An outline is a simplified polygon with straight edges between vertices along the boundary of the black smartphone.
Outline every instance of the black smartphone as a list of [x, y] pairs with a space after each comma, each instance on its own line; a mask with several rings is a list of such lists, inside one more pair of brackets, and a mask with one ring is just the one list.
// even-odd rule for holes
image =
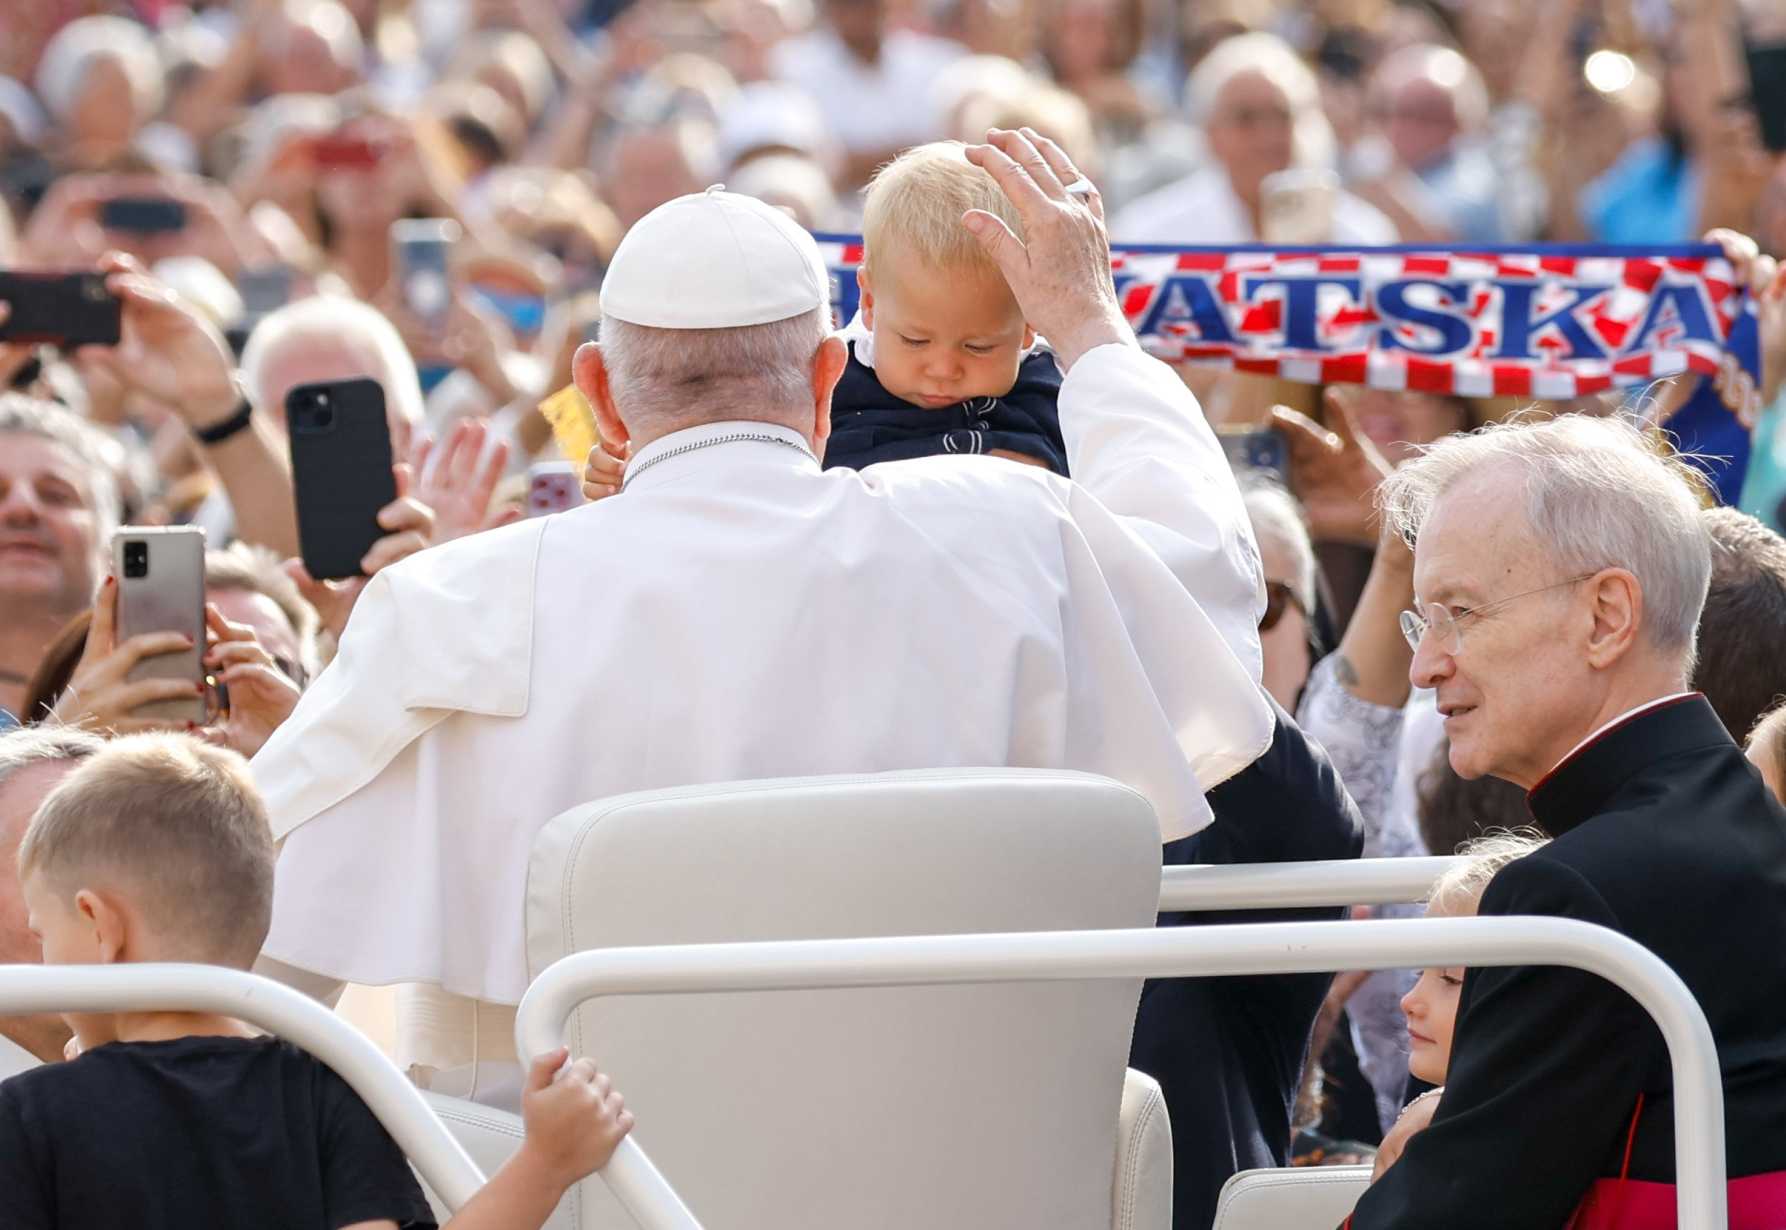
[[119, 197], [102, 202], [100, 210], [100, 223], [104, 229], [143, 235], [176, 232], [185, 229], [187, 222], [186, 207], [179, 201], [161, 197]]
[[95, 273], [47, 274], [0, 271], [0, 301], [6, 302], [11, 312], [0, 325], [0, 341], [51, 343], [65, 347], [93, 344], [116, 345], [121, 338], [121, 301], [105, 286], [105, 275]]
[[361, 559], [386, 531], [377, 522], [377, 512], [397, 498], [392, 451], [382, 387], [374, 380], [356, 379], [298, 385], [287, 394], [286, 409], [301, 554], [306, 569], [316, 579], [336, 579], [362, 575]]
[[1786, 151], [1786, 43], [1767, 46], [1752, 47], [1747, 51], [1753, 101], [1765, 149], [1775, 153]]
[[1287, 487], [1289, 483], [1289, 462], [1287, 442], [1276, 429], [1256, 429], [1240, 427], [1221, 427], [1217, 433], [1231, 468], [1237, 471], [1247, 468], [1264, 470], [1274, 475], [1278, 481]]

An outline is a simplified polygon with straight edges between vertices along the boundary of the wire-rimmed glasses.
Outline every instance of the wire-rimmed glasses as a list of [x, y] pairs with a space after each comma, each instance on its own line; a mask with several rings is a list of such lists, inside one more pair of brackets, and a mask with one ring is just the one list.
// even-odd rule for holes
[[1488, 615], [1520, 599], [1575, 584], [1593, 577], [1598, 573], [1587, 573], [1471, 608], [1462, 609], [1454, 612], [1437, 603], [1423, 603], [1402, 611], [1399, 616], [1400, 628], [1411, 649], [1418, 653], [1421, 642], [1429, 632], [1435, 634], [1449, 653], [1457, 653], [1461, 646], [1461, 624], [1467, 620]]

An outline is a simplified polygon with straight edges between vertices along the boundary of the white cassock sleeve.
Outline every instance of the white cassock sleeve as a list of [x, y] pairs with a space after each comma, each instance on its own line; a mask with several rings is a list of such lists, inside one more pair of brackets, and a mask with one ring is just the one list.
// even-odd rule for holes
[[1059, 398], [1060, 420], [1072, 479], [1131, 527], [1150, 546], [1196, 600], [1255, 683], [1263, 677], [1258, 625], [1265, 599], [1259, 554], [1240, 492], [1219, 442], [1194, 397], [1168, 365], [1129, 345], [1109, 344], [1085, 353], [1066, 375]]

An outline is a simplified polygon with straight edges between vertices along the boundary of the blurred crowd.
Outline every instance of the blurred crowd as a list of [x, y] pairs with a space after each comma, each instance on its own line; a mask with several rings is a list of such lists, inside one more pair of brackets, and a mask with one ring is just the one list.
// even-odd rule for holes
[[[1727, 371], [1716, 383], [1752, 438], [1741, 508], [1704, 512], [1715, 552], [1695, 683], [1739, 742], [1786, 689], [1786, 341], [1786, 4], [1760, 0], [631, 0], [10, 0], [0, 24], [0, 271], [98, 271], [122, 305], [118, 344], [59, 347], [3, 336], [13, 305], [0, 296], [0, 726], [64, 723], [125, 734], [169, 725], [139, 712], [187, 686], [136, 669], [172, 642], [119, 629], [107, 558], [116, 526], [197, 524], [206, 530], [207, 668], [218, 685], [199, 734], [252, 757], [328, 662], [368, 576], [416, 553], [526, 516], [531, 466], [576, 455], [540, 404], [572, 383], [573, 355], [600, 330], [599, 288], [624, 234], [658, 205], [717, 183], [771, 204], [813, 232], [859, 231], [864, 184], [907, 147], [1022, 127], [1057, 141], [1101, 191], [1112, 243], [1686, 244], [1715, 232], [1757, 300], [1760, 378]], [[1266, 689], [1324, 745], [1363, 815], [1367, 856], [1447, 852], [1492, 830], [1530, 823], [1519, 788], [1452, 772], [1432, 695], [1412, 690], [1396, 612], [1413, 601], [1412, 555], [1371, 516], [1377, 486], [1420, 447], [1503, 414], [1506, 408], [1422, 393], [1302, 387], [1185, 371], [1213, 421], [1280, 432], [1289, 476], [1241, 475], [1270, 598], [1260, 626]], [[286, 443], [285, 398], [300, 383], [361, 377], [382, 386], [398, 479], [359, 578], [318, 580], [302, 566]], [[1315, 1033], [1329, 1081], [1313, 1066], [1298, 1114], [1307, 1158], [1354, 1157], [1393, 1124], [1407, 1088], [1406, 974], [1337, 982]], [[1786, 721], [1776, 718], [1752, 745], [1776, 792], [1786, 771]], [[28, 817], [19, 801], [0, 806], [0, 852]]]

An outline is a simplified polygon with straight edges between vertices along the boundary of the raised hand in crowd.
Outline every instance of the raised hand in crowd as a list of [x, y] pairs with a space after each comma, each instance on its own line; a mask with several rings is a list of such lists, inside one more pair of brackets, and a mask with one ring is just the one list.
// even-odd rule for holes
[[[1735, 284], [1746, 288], [1756, 303], [1761, 379], [1751, 376], [1730, 352], [1723, 355], [1712, 385], [1723, 404], [1745, 428], [1753, 429], [1764, 406], [1771, 402], [1786, 374], [1786, 270], [1772, 256], [1762, 253], [1756, 239], [1726, 228], [1716, 228], [1705, 234], [1703, 242], [1717, 244], [1732, 267]], [[1703, 378], [1692, 373], [1658, 383], [1646, 415], [1652, 423], [1665, 424], [1687, 404]]]
[[464, 419], [455, 423], [438, 449], [429, 437], [419, 437], [411, 452], [409, 465], [416, 478], [415, 497], [434, 514], [431, 542], [438, 544], [511, 523], [521, 518], [521, 509], [493, 509], [493, 493], [505, 470], [510, 453], [508, 441], [491, 435], [483, 419]]
[[318, 580], [312, 577], [299, 559], [288, 559], [284, 569], [318, 613], [322, 629], [338, 640], [367, 581], [381, 570], [430, 546], [435, 527], [435, 512], [411, 493], [413, 478], [409, 464], [401, 463], [393, 467], [398, 497], [379, 511], [377, 521], [387, 533], [377, 540], [361, 561], [362, 576], [335, 580]]
[[202, 661], [221, 686], [220, 692], [228, 701], [213, 723], [200, 732], [208, 741], [229, 747], [245, 757], [252, 757], [294, 709], [301, 694], [298, 684], [282, 671], [250, 625], [229, 621], [214, 604], [206, 603], [206, 622], [211, 642]]
[[[194, 432], [218, 429], [231, 422], [244, 402], [230, 349], [218, 330], [199, 311], [149, 274], [135, 257], [113, 251], [101, 258], [98, 267], [108, 275], [108, 288], [122, 300], [122, 338], [116, 346], [83, 346], [80, 360], [103, 371], [125, 389], [163, 406]], [[259, 411], [253, 411], [236, 431], [203, 447], [203, 459], [216, 473], [232, 504], [238, 537], [288, 555], [297, 551], [297, 534], [289, 468], [277, 430]]]
[[426, 321], [410, 307], [395, 279], [377, 296], [376, 305], [394, 324], [408, 349], [420, 364], [442, 363], [469, 373], [483, 388], [496, 409], [513, 400], [520, 393], [504, 368], [503, 356], [515, 348], [505, 326], [488, 312], [471, 302], [463, 287], [455, 280], [449, 305], [439, 326]]
[[[126, 734], [184, 725], [164, 718], [139, 716], [137, 710], [156, 701], [190, 700], [196, 685], [189, 679], [148, 678], [132, 681], [128, 674], [143, 660], [190, 649], [193, 641], [183, 633], [168, 631], [145, 633], [119, 641], [117, 637], [118, 585], [110, 576], [102, 584], [95, 602], [83, 653], [53, 709], [53, 720], [107, 734]], [[201, 693], [206, 689], [201, 682], [195, 689]]]
[[1288, 447], [1291, 489], [1307, 513], [1311, 538], [1317, 541], [1337, 541], [1369, 546], [1379, 539], [1373, 498], [1378, 485], [1391, 471], [1390, 464], [1357, 424], [1354, 409], [1344, 389], [1331, 385], [1324, 394], [1331, 429], [1324, 428], [1302, 413], [1280, 404], [1270, 409], [1270, 424], [1282, 434]]

